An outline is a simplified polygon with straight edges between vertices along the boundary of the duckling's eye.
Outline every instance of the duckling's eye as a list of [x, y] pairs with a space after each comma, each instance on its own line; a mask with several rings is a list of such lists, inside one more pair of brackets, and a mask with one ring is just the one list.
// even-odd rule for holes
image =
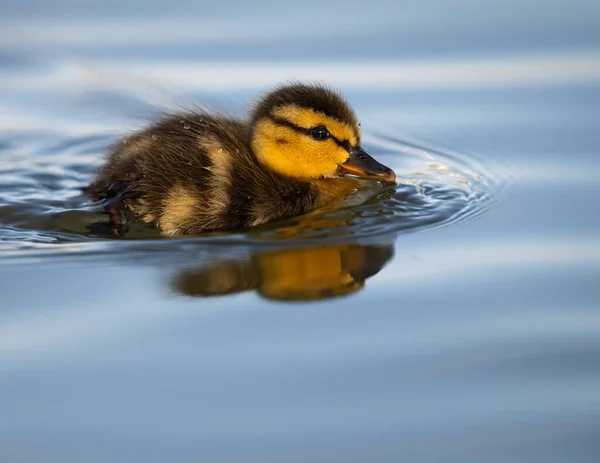
[[317, 126], [317, 127], [312, 128], [310, 132], [312, 137], [317, 140], [321, 140], [320, 141], [329, 139], [331, 135], [327, 129], [325, 127], [321, 126]]

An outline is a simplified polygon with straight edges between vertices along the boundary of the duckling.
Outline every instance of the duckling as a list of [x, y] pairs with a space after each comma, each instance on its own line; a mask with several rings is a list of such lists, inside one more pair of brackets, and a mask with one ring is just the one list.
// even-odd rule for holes
[[94, 200], [104, 199], [133, 214], [136, 220], [157, 226], [165, 236], [195, 235], [203, 232], [241, 229], [303, 214], [345, 197], [366, 183], [362, 179], [373, 179], [395, 184], [395, 173], [368, 155], [361, 147], [360, 126], [353, 110], [339, 93], [321, 85], [289, 84], [277, 88], [264, 96], [256, 105], [248, 122], [203, 112], [190, 112], [165, 117], [153, 126], [124, 140], [114, 150], [87, 191]]

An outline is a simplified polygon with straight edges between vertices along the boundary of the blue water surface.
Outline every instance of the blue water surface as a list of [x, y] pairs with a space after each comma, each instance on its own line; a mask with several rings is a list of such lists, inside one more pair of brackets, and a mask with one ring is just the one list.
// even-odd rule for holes
[[[514, 462], [598, 462], [600, 458], [600, 11], [597, 2], [477, 2], [472, 0], [385, 2], [190, 2], [53, 2], [4, 0], [0, 12], [0, 461], [13, 462]], [[399, 186], [363, 203], [240, 233], [167, 240], [133, 226], [124, 240], [97, 236], [88, 227], [104, 217], [81, 193], [112, 144], [163, 111], [196, 104], [243, 114], [259, 94], [284, 80], [318, 80], [339, 88], [358, 112], [369, 151], [398, 172]]]

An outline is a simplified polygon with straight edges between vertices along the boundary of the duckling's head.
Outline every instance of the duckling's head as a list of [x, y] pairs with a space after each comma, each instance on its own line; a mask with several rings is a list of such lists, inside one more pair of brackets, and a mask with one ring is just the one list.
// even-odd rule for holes
[[364, 178], [372, 178], [394, 183], [396, 176], [392, 170], [376, 161], [361, 148], [360, 126], [357, 121], [355, 113], [339, 94], [323, 86], [294, 84], [281, 87], [266, 95], [258, 104], [253, 116], [251, 139], [252, 148], [259, 161], [277, 173], [290, 177], [302, 179], [313, 179], [342, 176], [348, 174]]

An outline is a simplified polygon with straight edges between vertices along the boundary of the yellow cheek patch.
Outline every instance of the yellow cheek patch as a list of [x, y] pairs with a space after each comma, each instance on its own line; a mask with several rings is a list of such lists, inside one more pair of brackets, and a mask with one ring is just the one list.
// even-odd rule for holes
[[312, 109], [301, 107], [297, 105], [290, 105], [277, 108], [273, 112], [274, 117], [285, 119], [297, 126], [308, 129], [321, 125], [326, 127], [334, 137], [341, 141], [348, 140], [352, 146], [358, 146], [358, 141], [355, 129], [349, 125], [336, 120]]
[[259, 160], [276, 172], [287, 176], [301, 178], [319, 178], [331, 176], [336, 172], [338, 166], [348, 158], [348, 152], [336, 144], [333, 140], [323, 141], [318, 141], [307, 135], [298, 132], [289, 127], [280, 125], [273, 121], [265, 118], [256, 123], [252, 142], [252, 147]]

